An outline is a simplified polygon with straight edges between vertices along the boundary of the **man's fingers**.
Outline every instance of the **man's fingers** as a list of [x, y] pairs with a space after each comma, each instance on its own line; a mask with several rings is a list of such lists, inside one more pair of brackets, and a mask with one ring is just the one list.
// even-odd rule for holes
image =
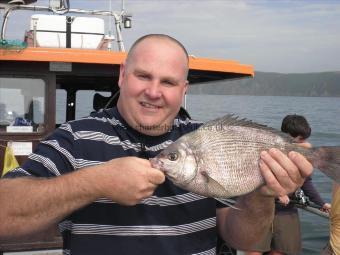
[[160, 170], [154, 168], [150, 168], [150, 170], [148, 172], [148, 179], [151, 183], [155, 185], [159, 185], [163, 183], [165, 181], [165, 177], [164, 173]]
[[265, 162], [264, 160], [260, 159], [259, 163], [260, 169], [262, 175], [265, 180], [266, 185], [261, 188], [262, 193], [269, 196], [279, 195], [282, 196], [286, 194], [285, 190], [284, 189], [280, 184], [275, 176], [272, 171]]
[[147, 180], [151, 183], [157, 185], [161, 184], [165, 181], [165, 177], [164, 173], [160, 170], [152, 167], [151, 164], [152, 163], [148, 160], [137, 158], [136, 159], [137, 161], [145, 167], [147, 175]]
[[282, 195], [287, 194], [293, 192], [302, 185], [306, 177], [312, 173], [313, 167], [309, 161], [302, 155], [296, 152], [290, 152], [287, 157], [284, 153], [277, 149], [272, 148], [267, 152], [265, 151], [261, 152], [259, 165], [260, 165], [261, 172], [265, 180], [266, 184], [261, 190], [266, 194], [273, 193], [277, 195]]
[[[270, 149], [268, 153], [265, 151], [261, 153], [261, 158], [265, 163], [276, 178], [277, 183], [288, 191], [293, 192], [297, 184], [301, 182], [301, 177], [299, 176], [298, 170], [294, 164], [280, 151], [276, 149]], [[277, 191], [281, 193], [281, 189], [276, 189], [273, 191]], [[265, 181], [271, 181], [270, 179]]]
[[302, 180], [300, 172], [298, 168], [284, 153], [277, 149], [271, 148], [268, 152], [272, 158], [274, 162], [280, 166], [279, 170], [283, 171], [279, 173], [289, 177], [290, 182], [291, 181], [292, 181], [297, 184], [302, 184], [301, 182]]
[[292, 151], [288, 153], [288, 155], [289, 159], [298, 167], [300, 175], [304, 178], [305, 178], [311, 175], [313, 171], [313, 166], [304, 156], [299, 153]]

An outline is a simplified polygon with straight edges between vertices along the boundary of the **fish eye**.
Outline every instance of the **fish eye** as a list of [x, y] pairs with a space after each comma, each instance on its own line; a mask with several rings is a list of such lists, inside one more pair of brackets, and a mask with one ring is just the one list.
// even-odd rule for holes
[[176, 152], [172, 152], [168, 154], [168, 159], [171, 161], [176, 161], [178, 158], [178, 153]]

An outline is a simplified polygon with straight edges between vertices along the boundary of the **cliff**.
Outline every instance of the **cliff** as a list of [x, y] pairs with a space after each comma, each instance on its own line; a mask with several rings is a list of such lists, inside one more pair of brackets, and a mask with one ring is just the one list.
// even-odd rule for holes
[[222, 94], [235, 95], [280, 96], [325, 96], [340, 97], [340, 71], [336, 72], [304, 73], [296, 73], [286, 74], [280, 73], [258, 72], [255, 73], [255, 78], [217, 82], [206, 84], [194, 85], [190, 87], [189, 94]]

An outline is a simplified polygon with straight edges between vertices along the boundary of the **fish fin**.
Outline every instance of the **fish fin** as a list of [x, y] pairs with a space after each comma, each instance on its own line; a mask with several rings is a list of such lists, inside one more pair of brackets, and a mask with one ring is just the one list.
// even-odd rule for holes
[[340, 184], [340, 146], [326, 146], [322, 147], [319, 147], [313, 148], [312, 163], [315, 168], [317, 168], [326, 175], [336, 182]]
[[238, 126], [254, 128], [265, 130], [279, 135], [289, 140], [289, 141], [293, 141], [292, 140], [289, 135], [285, 134], [278, 130], [263, 124], [260, 124], [248, 119], [244, 118], [241, 119], [237, 116], [233, 114], [229, 114], [220, 118], [206, 122], [206, 123], [199, 128], [203, 130], [211, 128], [220, 130], [224, 130], [223, 129], [222, 127], [233, 126]]
[[221, 184], [209, 175], [206, 171], [202, 171], [201, 173], [206, 179], [209, 184], [210, 188], [214, 190], [214, 193], [220, 194], [224, 194], [227, 197], [229, 193]]
[[228, 206], [232, 208], [238, 210], [242, 210], [239, 208], [234, 206], [234, 204], [237, 202], [234, 200], [230, 199], [214, 198], [216, 200], [223, 204]]

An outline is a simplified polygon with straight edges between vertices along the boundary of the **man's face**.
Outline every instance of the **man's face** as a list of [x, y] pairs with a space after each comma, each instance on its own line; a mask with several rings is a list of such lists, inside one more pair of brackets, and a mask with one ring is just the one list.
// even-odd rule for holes
[[182, 49], [175, 43], [167, 40], [156, 38], [149, 38], [139, 43], [136, 47], [129, 61], [121, 66], [119, 81], [120, 93], [120, 97], [118, 101], [118, 110], [130, 126], [147, 135], [159, 135], [167, 132], [180, 108], [188, 83], [186, 79], [187, 71], [187, 59]]

